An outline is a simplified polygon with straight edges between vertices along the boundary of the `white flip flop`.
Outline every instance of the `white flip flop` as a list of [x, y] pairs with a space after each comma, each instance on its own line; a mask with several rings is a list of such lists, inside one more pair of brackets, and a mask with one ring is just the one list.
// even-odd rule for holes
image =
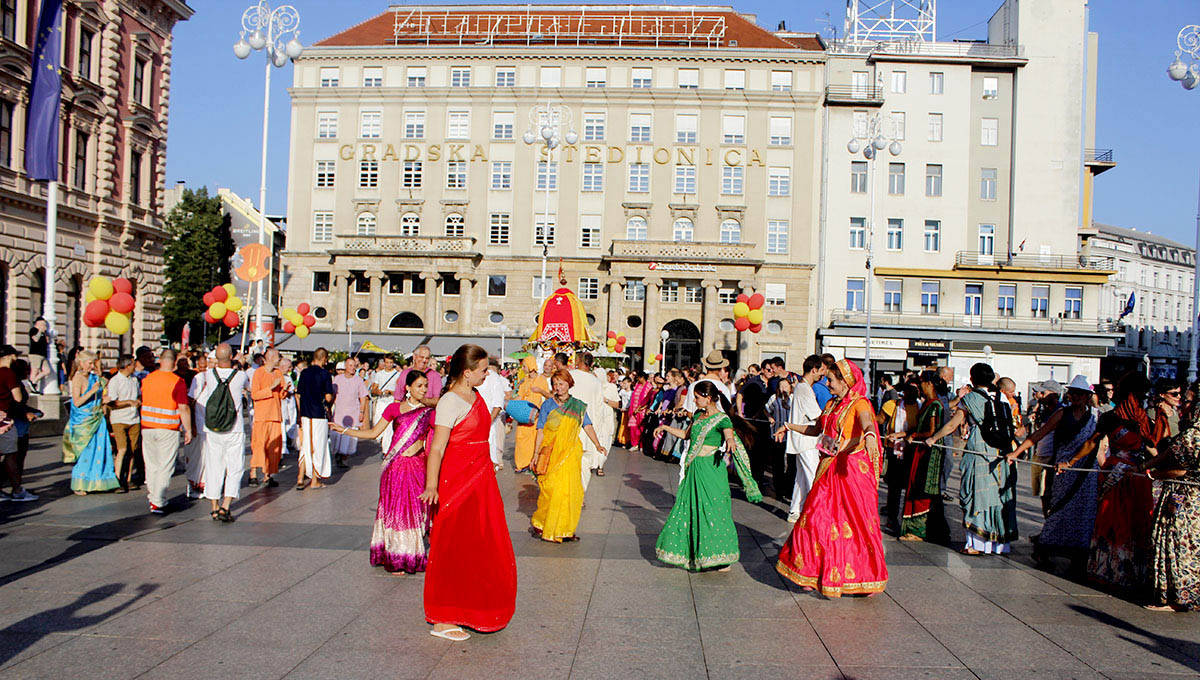
[[[471, 635], [460, 627], [455, 627], [444, 631], [430, 630], [430, 635], [454, 642], [462, 642], [468, 640]], [[451, 635], [456, 633], [461, 633], [467, 637], [455, 637]]]

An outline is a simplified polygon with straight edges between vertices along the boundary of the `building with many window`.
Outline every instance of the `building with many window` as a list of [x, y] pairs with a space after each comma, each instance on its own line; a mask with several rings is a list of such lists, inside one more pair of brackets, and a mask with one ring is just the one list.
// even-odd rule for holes
[[[395, 6], [375, 18], [317, 43], [295, 62], [287, 244], [282, 305], [310, 302], [318, 321], [307, 345], [329, 342], [329, 333], [391, 333], [393, 347], [403, 349], [429, 336], [529, 334], [542, 300], [557, 288], [557, 270], [581, 298], [594, 333], [624, 332], [634, 354], [661, 352], [660, 333], [665, 329], [668, 365], [695, 362], [713, 346], [751, 362], [769, 354], [798, 359], [812, 350], [811, 279], [816, 259], [824, 45], [816, 35], [767, 31], [727, 6]], [[522, 138], [543, 125], [534, 108], [545, 104], [566, 106], [564, 127], [578, 135], [551, 152]], [[764, 326], [758, 335], [733, 330], [733, 303], [740, 292], [762, 292], [767, 299]]]

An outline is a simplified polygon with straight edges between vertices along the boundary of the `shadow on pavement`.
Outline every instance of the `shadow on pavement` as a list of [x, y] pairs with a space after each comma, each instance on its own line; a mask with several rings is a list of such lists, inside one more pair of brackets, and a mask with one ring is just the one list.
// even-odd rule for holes
[[[1200, 643], [1189, 640], [1158, 634], [1107, 613], [1086, 606], [1070, 605], [1072, 609], [1112, 628], [1126, 631], [1144, 639], [1121, 635], [1120, 637], [1162, 657], [1182, 663], [1194, 671], [1200, 671]], [[1185, 616], [1188, 614], [1168, 613], [1160, 613], [1162, 617]], [[1182, 660], [1178, 657], [1187, 657]]]
[[78, 611], [106, 600], [120, 593], [125, 586], [118, 584], [101, 586], [81, 595], [71, 604], [51, 609], [29, 616], [1, 630], [0, 635], [7, 635], [14, 643], [0, 650], [0, 664], [4, 663], [49, 634], [56, 633], [66, 633], [95, 625], [119, 614], [158, 588], [156, 584], [139, 585], [135, 596], [112, 607], [103, 613], [92, 615], [77, 615]]

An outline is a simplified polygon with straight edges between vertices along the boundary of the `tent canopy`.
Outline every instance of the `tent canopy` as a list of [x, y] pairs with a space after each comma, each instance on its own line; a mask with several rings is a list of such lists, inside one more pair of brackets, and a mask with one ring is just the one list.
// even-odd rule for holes
[[538, 323], [527, 344], [548, 347], [564, 344], [594, 345], [588, 326], [587, 317], [582, 303], [570, 289], [562, 286], [543, 302], [538, 319]]

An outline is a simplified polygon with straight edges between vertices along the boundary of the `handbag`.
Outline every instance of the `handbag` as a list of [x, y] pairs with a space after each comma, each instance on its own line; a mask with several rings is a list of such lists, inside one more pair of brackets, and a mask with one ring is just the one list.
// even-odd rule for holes
[[522, 425], [533, 425], [536, 421], [539, 408], [531, 402], [526, 400], [512, 399], [507, 402], [504, 409], [505, 413], [515, 421]]
[[531, 471], [536, 475], [544, 475], [548, 471], [549, 463], [552, 451], [552, 446], [548, 445], [543, 445], [535, 454], [534, 459], [530, 466]]

